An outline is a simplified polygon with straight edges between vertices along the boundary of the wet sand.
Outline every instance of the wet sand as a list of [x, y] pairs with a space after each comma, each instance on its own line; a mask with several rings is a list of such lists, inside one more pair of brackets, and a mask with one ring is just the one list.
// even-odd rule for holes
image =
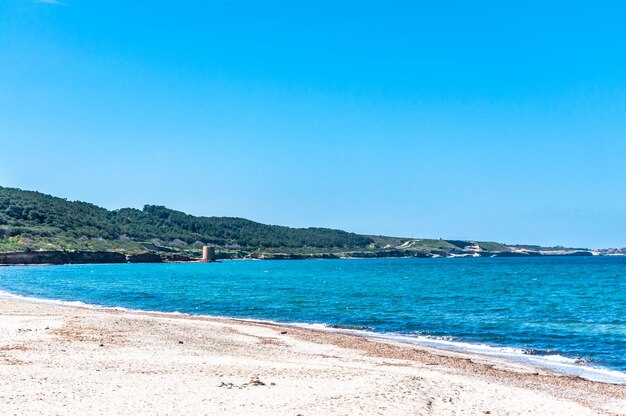
[[626, 387], [557, 374], [530, 366], [476, 354], [466, 354], [365, 338], [358, 336], [229, 319], [182, 316], [85, 308], [0, 300], [0, 404], [0, 415], [104, 414], [167, 415], [434, 415], [626, 415]]

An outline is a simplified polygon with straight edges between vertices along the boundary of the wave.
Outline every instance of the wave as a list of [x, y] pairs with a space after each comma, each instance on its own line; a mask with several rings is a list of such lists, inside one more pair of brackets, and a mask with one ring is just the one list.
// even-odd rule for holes
[[382, 340], [426, 346], [457, 352], [483, 355], [496, 357], [555, 371], [563, 374], [582, 377], [589, 380], [617, 384], [626, 385], [626, 373], [619, 371], [597, 366], [589, 365], [585, 358], [572, 358], [561, 355], [554, 351], [542, 351], [511, 347], [503, 347], [484, 344], [477, 344], [454, 340], [447, 337], [411, 336], [405, 334], [383, 333], [351, 329], [338, 329], [328, 325], [320, 324], [293, 324], [298, 327], [352, 334]]
[[300, 328], [355, 335], [377, 340], [388, 341], [432, 347], [451, 351], [496, 357], [555, 371], [563, 374], [582, 377], [589, 380], [615, 384], [626, 385], [626, 373], [597, 366], [589, 365], [584, 358], [573, 358], [564, 356], [553, 350], [547, 351], [510, 347], [503, 347], [484, 344], [476, 344], [455, 340], [449, 337], [432, 337], [420, 335], [414, 336], [404, 334], [372, 332], [371, 328], [363, 327], [315, 323], [287, 322], [280, 322], [271, 320], [236, 318], [225, 316], [197, 315], [175, 311], [171, 312], [114, 307], [90, 304], [79, 301], [71, 301], [24, 296], [0, 290], [0, 299], [7, 299], [35, 303], [86, 308], [91, 309], [124, 311], [131, 312], [145, 312], [171, 316], [190, 316], [232, 319], [245, 322], [266, 323], [283, 326], [290, 326]]
[[85, 303], [80, 301], [67, 301], [52, 299], [40, 298], [21, 295], [15, 294], [8, 292], [0, 290], [0, 299], [5, 299], [22, 301], [31, 303], [46, 304], [66, 306], [71, 306], [87, 308], [94, 309], [124, 309], [122, 308], [108, 308], [96, 305], [90, 304]]
[[200, 316], [176, 311], [170, 312], [166, 312], [155, 310], [145, 310], [122, 307], [104, 306], [95, 304], [91, 304], [80, 301], [71, 301], [56, 299], [41, 298], [16, 294], [0, 290], [0, 299], [6, 299], [26, 302], [30, 303], [43, 304], [62, 306], [79, 307], [88, 309], [105, 310], [125, 311], [130, 312], [142, 312], [166, 315]]

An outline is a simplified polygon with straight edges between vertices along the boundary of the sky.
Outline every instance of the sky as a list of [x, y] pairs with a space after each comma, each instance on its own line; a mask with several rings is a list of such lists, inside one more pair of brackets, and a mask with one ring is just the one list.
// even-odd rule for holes
[[249, 1], [209, 0], [163, 1], [1, 0], [0, 5], [0, 185], [39, 191], [73, 200], [85, 200], [110, 209], [158, 204], [197, 215], [242, 217], [265, 223], [300, 227], [323, 226], [367, 234], [493, 241], [596, 248], [626, 245], [626, 1], [325, 1]]

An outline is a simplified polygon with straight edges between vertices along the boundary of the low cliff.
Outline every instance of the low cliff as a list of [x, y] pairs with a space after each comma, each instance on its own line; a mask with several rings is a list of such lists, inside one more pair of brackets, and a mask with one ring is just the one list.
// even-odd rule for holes
[[[215, 258], [220, 259], [245, 258], [271, 260], [331, 259], [344, 258], [390, 258], [413, 257], [425, 258], [440, 257], [519, 257], [523, 258], [532, 257], [561, 256], [592, 256], [592, 252], [584, 250], [563, 250], [541, 251], [524, 250], [514, 251], [476, 251], [456, 249], [451, 251], [435, 250], [428, 252], [424, 252], [413, 250], [388, 249], [369, 251], [353, 251], [337, 253], [309, 253], [305, 254], [285, 253], [268, 253], [254, 252], [248, 254], [242, 251], [234, 253], [218, 252]], [[0, 253], [0, 265], [68, 264], [125, 263], [193, 262], [200, 260], [177, 253], [161, 253], [149, 252], [129, 254], [107, 251], [25, 251], [21, 252]]]
[[124, 263], [159, 263], [165, 261], [193, 261], [194, 259], [183, 256], [162, 257], [154, 253], [146, 253], [127, 255], [118, 252], [96, 251], [92, 252], [74, 251], [26, 251], [24, 252], [0, 253], [0, 265], [10, 265], [61, 264], [101, 264]]

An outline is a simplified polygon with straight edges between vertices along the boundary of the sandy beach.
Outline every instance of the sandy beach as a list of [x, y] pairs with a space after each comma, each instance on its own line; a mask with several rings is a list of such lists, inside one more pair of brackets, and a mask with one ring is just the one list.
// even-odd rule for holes
[[94, 309], [0, 300], [0, 415], [132, 414], [167, 415], [440, 415], [626, 415], [626, 387], [555, 374], [532, 367], [485, 356], [463, 354], [416, 346], [378, 341], [356, 336], [234, 320]]

